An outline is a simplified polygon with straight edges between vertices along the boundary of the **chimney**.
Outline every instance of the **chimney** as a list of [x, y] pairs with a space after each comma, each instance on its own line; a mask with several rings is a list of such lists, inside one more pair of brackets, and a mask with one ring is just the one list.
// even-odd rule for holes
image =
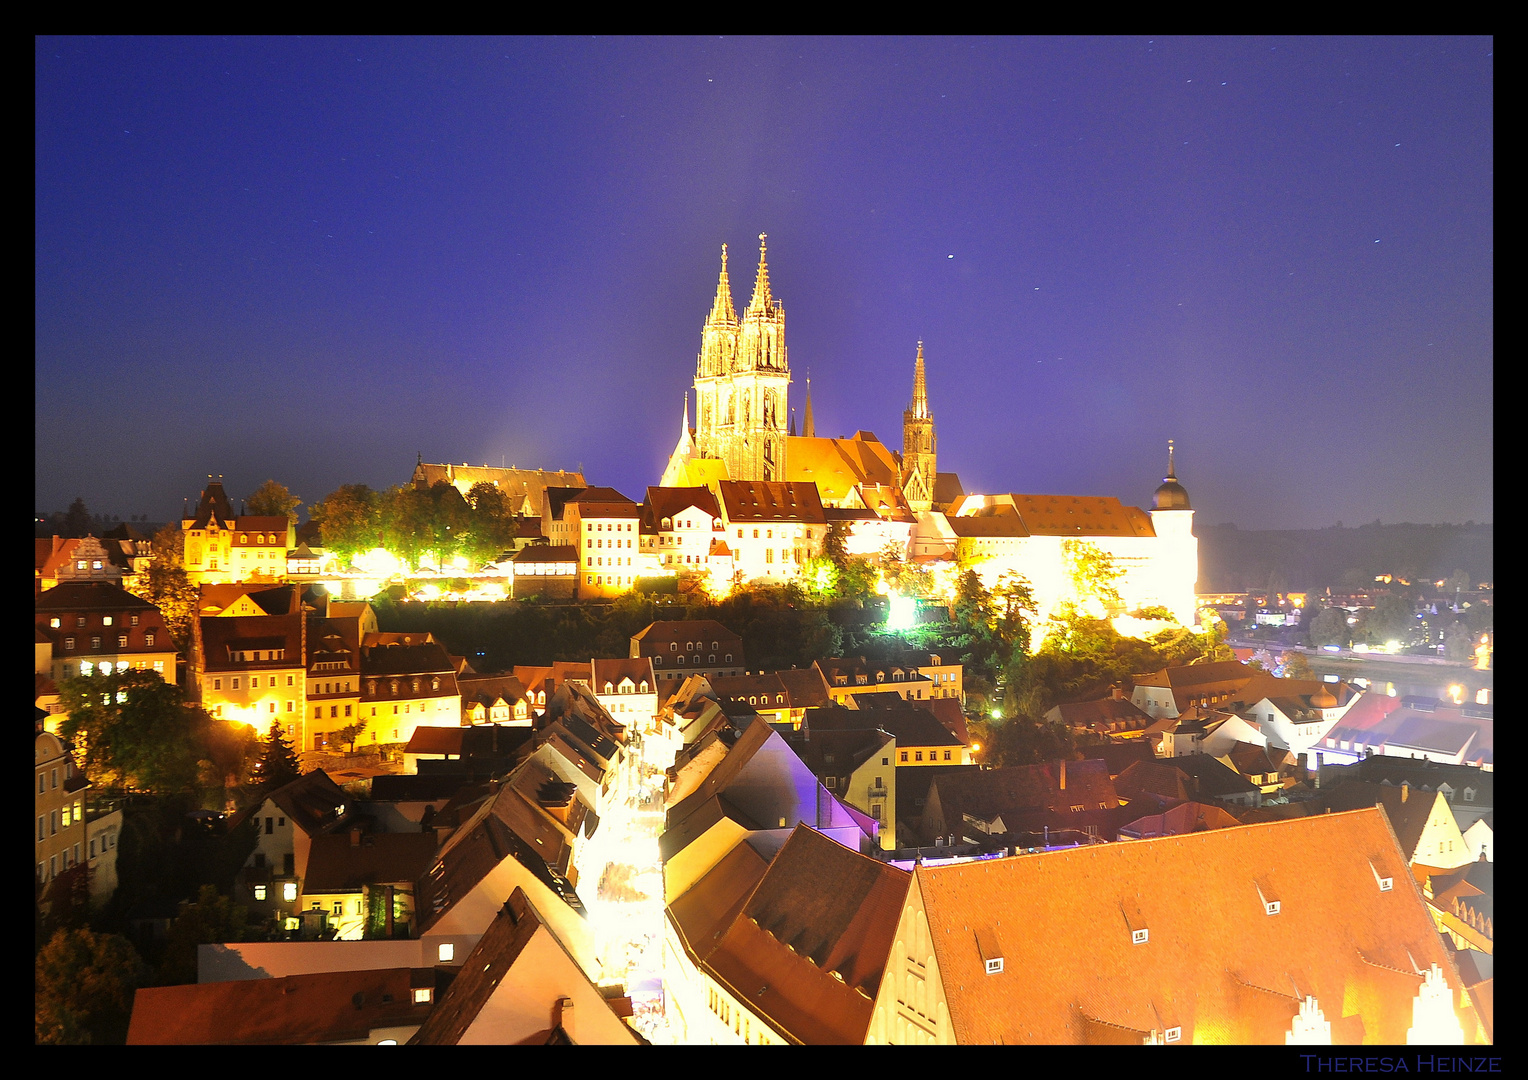
[[1123, 689], [1117, 684], [1111, 687], [1111, 699], [1116, 701], [1125, 699], [1125, 695]]
[[575, 1009], [573, 1000], [569, 997], [565, 996], [558, 998], [554, 1004], [552, 1020], [554, 1028], [560, 1025], [570, 1040], [576, 1043], [575, 1020]]

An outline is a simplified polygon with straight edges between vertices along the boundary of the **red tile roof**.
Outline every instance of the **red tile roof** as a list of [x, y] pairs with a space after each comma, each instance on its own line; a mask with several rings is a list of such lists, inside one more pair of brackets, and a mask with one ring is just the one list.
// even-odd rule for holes
[[[1363, 1039], [1390, 1044], [1404, 1044], [1422, 974], [1435, 964], [1456, 993], [1462, 983], [1421, 898], [1407, 883], [1405, 860], [1382, 813], [1371, 809], [1134, 842], [1092, 846], [1030, 856], [917, 869], [916, 874], [955, 1039], [962, 1043], [1074, 1043], [1094, 1040], [1096, 1029], [1136, 1034], [1180, 1026], [1183, 1043], [1281, 1043], [1304, 995], [1315, 995], [1339, 1039], [1362, 1027]], [[977, 936], [986, 928], [999, 935], [1005, 960], [1002, 973], [987, 975]], [[1270, 892], [1280, 901], [1276, 915], [1264, 912]], [[1389, 876], [1398, 886], [1382, 892], [1375, 877]], [[1147, 930], [1145, 943], [1133, 943], [1135, 929]]]

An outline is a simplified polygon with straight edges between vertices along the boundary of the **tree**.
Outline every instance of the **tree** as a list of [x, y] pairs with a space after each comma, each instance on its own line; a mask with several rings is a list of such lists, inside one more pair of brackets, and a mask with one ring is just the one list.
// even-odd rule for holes
[[197, 792], [207, 729], [214, 721], [201, 709], [184, 705], [181, 691], [152, 671], [136, 669], [114, 674], [79, 677], [67, 680], [60, 686], [60, 701], [68, 715], [58, 728], [63, 737], [73, 742], [82, 755], [81, 766], [91, 782], [99, 787], [154, 792]]
[[1347, 622], [1347, 613], [1343, 608], [1331, 607], [1322, 609], [1312, 620], [1310, 628], [1311, 641], [1317, 646], [1336, 645], [1346, 646], [1351, 639]]
[[848, 528], [843, 521], [834, 521], [829, 524], [824, 537], [822, 556], [841, 571], [848, 567], [849, 555], [847, 550]]
[[1089, 600], [1095, 600], [1107, 614], [1117, 613], [1124, 606], [1116, 584], [1125, 571], [1116, 565], [1114, 557], [1090, 541], [1068, 540], [1062, 542], [1062, 552], [1068, 575], [1072, 583], [1079, 606], [1086, 606]]
[[296, 508], [302, 502], [283, 485], [273, 480], [267, 479], [246, 501], [247, 509], [252, 516], [285, 516], [291, 526], [296, 526], [298, 518]]
[[468, 510], [465, 534], [461, 539], [461, 549], [477, 566], [488, 562], [513, 546], [516, 535], [517, 525], [508, 499], [500, 488], [489, 482], [481, 481], [470, 487], [465, 500]]
[[309, 519], [319, 521], [323, 546], [337, 554], [344, 563], [348, 563], [357, 555], [378, 546], [380, 537], [379, 499], [377, 493], [363, 483], [342, 486], [313, 508]]
[[198, 977], [197, 959], [198, 945], [244, 941], [248, 933], [248, 913], [245, 907], [220, 894], [215, 886], [208, 884], [199, 888], [197, 902], [188, 905], [180, 912], [170, 930], [158, 968], [155, 983], [159, 986], [195, 983]]
[[1317, 677], [1307, 658], [1301, 653], [1293, 651], [1285, 651], [1281, 657], [1282, 670], [1280, 673], [1281, 677], [1289, 679], [1313, 680]]
[[278, 721], [273, 721], [263, 743], [261, 754], [252, 771], [250, 784], [261, 794], [268, 793], [298, 778], [301, 774], [299, 762], [290, 740], [286, 738]]
[[140, 575], [134, 587], [135, 593], [157, 606], [179, 651], [188, 651], [196, 618], [200, 608], [200, 589], [189, 580], [184, 568], [184, 534], [177, 523], [170, 523], [157, 532], [151, 543], [152, 559], [146, 574]]
[[1470, 660], [1473, 655], [1476, 637], [1463, 622], [1454, 622], [1444, 632], [1444, 652], [1445, 658], [1452, 661], [1463, 662]]
[[358, 719], [353, 723], [340, 728], [336, 733], [340, 741], [349, 745], [350, 752], [354, 752], [355, 743], [366, 727], [366, 719]]
[[1373, 610], [1366, 612], [1358, 630], [1367, 636], [1370, 644], [1383, 644], [1392, 640], [1404, 645], [1410, 644], [1415, 634], [1417, 622], [1411, 601], [1401, 596], [1392, 594], [1379, 597]]
[[70, 505], [64, 518], [61, 536], [69, 538], [80, 538], [89, 534], [92, 530], [93, 521], [82, 498], [77, 497]]
[[37, 1044], [124, 1043], [135, 990], [146, 981], [147, 969], [127, 939], [117, 935], [98, 935], [87, 929], [59, 930], [37, 956], [34, 963], [34, 1031]]
[[378, 514], [383, 547], [410, 568], [417, 567], [423, 554], [431, 548], [434, 503], [429, 492], [409, 485], [392, 487], [381, 493], [378, 502]]

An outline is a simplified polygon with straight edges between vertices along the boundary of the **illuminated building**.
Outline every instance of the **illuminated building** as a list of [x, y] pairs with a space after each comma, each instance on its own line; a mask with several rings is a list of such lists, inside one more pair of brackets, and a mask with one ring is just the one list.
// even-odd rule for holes
[[1438, 934], [1381, 810], [1370, 809], [1130, 842], [916, 869], [873, 1009], [867, 1043], [920, 1044], [1280, 1044], [1303, 1041], [1333, 1045], [1459, 1042], [1480, 1026], [1453, 958]]
[[230, 832], [252, 819], [257, 843], [234, 880], [240, 901], [264, 919], [279, 920], [286, 929], [295, 929], [303, 883], [314, 838], [337, 829], [347, 822], [347, 796], [322, 769], [310, 772], [265, 795], [260, 801], [236, 813], [228, 822]]
[[[101, 561], [81, 543], [82, 557], [59, 569], [59, 584], [38, 596], [33, 608], [36, 634], [47, 642], [46, 657], [41, 658], [37, 674], [48, 674], [55, 683], [81, 675], [122, 673], [128, 670], [152, 670], [167, 682], [175, 682], [177, 652], [158, 608], [90, 569], [90, 565]], [[80, 562], [87, 563], [84, 570], [75, 569]]]
[[544, 495], [543, 532], [550, 540], [553, 549], [570, 546], [576, 549], [580, 564], [579, 572], [575, 577], [577, 598], [582, 600], [614, 597], [630, 590], [641, 568], [638, 563], [641, 513], [640, 506], [614, 489], [606, 487], [570, 488], [546, 488]]
[[720, 481], [718, 491], [726, 544], [735, 562], [736, 572], [744, 581], [758, 579], [781, 581], [795, 577], [802, 563], [820, 553], [826, 534], [826, 520], [816, 485], [808, 483]]
[[71, 747], [58, 736], [39, 730], [34, 737], [34, 812], [36, 823], [34, 858], [36, 869], [36, 884], [44, 891], [58, 875], [86, 861], [85, 793], [90, 785], [84, 774], [76, 768]]
[[711, 680], [724, 675], [741, 675], [747, 669], [740, 636], [713, 620], [655, 621], [630, 638], [630, 656], [651, 659], [656, 680], [671, 682], [693, 675], [702, 675]]
[[418, 726], [458, 727], [462, 721], [462, 705], [455, 664], [442, 646], [429, 633], [367, 633], [361, 643], [358, 711], [367, 726], [360, 739], [366, 744], [407, 744]]
[[263, 735], [274, 721], [299, 749], [308, 747], [304, 729], [307, 676], [305, 654], [305, 620], [301, 611], [289, 614], [218, 617], [200, 616], [195, 622], [188, 677], [201, 706], [217, 718], [247, 723]]
[[287, 578], [287, 557], [295, 542], [295, 531], [287, 516], [234, 515], [221, 480], [209, 478], [194, 515], [183, 518], [184, 568], [192, 584], [233, 583], [247, 581], [274, 583]]
[[915, 511], [926, 512], [932, 509], [936, 477], [936, 439], [933, 416], [928, 404], [923, 343], [920, 339], [916, 358], [913, 400], [904, 414], [903, 425], [904, 440], [902, 457], [903, 485], [909, 505]]
[[544, 493], [548, 487], [584, 488], [586, 484], [582, 473], [578, 471], [480, 467], [474, 467], [464, 463], [460, 465], [423, 463], [421, 457], [409, 482], [417, 489], [427, 490], [437, 482], [450, 483], [465, 498], [475, 483], [487, 483], [499, 489], [506, 497], [512, 514], [519, 518], [539, 518], [543, 515]]
[[722, 249], [722, 265], [713, 306], [702, 330], [702, 347], [697, 359], [695, 380], [697, 425], [694, 436], [695, 456], [724, 461], [728, 477], [737, 481], [776, 481], [785, 477], [789, 374], [783, 305], [772, 296], [765, 254], [765, 235], [761, 233], [759, 260], [752, 299], [740, 320], [735, 313], [728, 274], [726, 245]]

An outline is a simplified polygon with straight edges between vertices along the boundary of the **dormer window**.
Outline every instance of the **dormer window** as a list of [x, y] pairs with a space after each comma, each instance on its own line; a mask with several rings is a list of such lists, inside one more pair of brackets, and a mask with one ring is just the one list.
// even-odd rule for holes
[[1265, 913], [1270, 916], [1279, 914], [1280, 910], [1280, 902], [1275, 900], [1265, 902]]
[[1180, 1042], [1182, 1036], [1181, 1027], [1176, 1026], [1165, 1029], [1164, 1038], [1164, 1043], [1170, 1043]]
[[1004, 959], [1001, 957], [985, 960], [985, 972], [988, 976], [1003, 972]]
[[1138, 945], [1147, 943], [1149, 938], [1149, 929], [1137, 929], [1132, 931], [1132, 945]]

